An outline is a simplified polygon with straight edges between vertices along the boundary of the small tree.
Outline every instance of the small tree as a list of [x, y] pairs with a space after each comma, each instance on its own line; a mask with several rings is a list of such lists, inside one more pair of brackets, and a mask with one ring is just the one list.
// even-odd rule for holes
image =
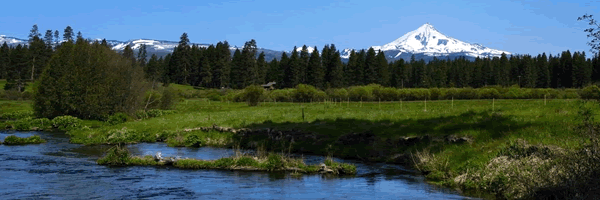
[[264, 95], [264, 90], [261, 86], [257, 85], [251, 85], [247, 87], [244, 90], [243, 96], [245, 100], [248, 104], [250, 106], [257, 106], [258, 104], [262, 99]]

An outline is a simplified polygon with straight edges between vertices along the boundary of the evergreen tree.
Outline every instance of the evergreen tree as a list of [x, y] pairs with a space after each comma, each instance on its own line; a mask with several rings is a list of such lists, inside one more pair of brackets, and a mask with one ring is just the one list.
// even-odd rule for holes
[[295, 46], [293, 50], [287, 65], [289, 67], [285, 68], [285, 78], [286, 82], [285, 86], [286, 88], [290, 88], [294, 87], [299, 84], [300, 84], [300, 76], [299, 72], [300, 64], [300, 59], [297, 51]]
[[157, 54], [153, 54], [148, 62], [147, 66], [143, 69], [145, 69], [146, 77], [152, 84], [151, 85], [153, 90], [156, 86], [156, 82], [159, 80], [161, 68], [161, 61], [159, 61], [157, 56], [155, 55]]
[[279, 64], [279, 62], [275, 59], [273, 59], [269, 64], [269, 68], [267, 73], [266, 76], [266, 82], [274, 82], [277, 84], [274, 86], [279, 88], [279, 85], [283, 83], [283, 71]]
[[53, 43], [53, 39], [52, 30], [47, 30], [45, 33], [44, 37], [44, 41], [47, 47], [51, 48]]
[[309, 57], [310, 52], [308, 52], [308, 47], [305, 45], [303, 45], [303, 46], [300, 53], [299, 64], [298, 72], [299, 78], [300, 79], [299, 82], [303, 84], [308, 84], [307, 69], [308, 69]]
[[600, 80], [600, 57], [599, 53], [596, 53], [592, 59], [592, 63], [591, 64], [593, 69], [592, 78], [592, 83], [597, 84]]
[[60, 39], [59, 32], [60, 31], [56, 30], [54, 32], [54, 38], [55, 48], [57, 48], [60, 43]]
[[213, 71], [213, 78], [214, 86], [218, 88], [223, 87], [229, 87], [230, 80], [231, 62], [231, 53], [229, 49], [229, 45], [227, 41], [223, 42], [219, 42], [216, 46], [215, 52], [216, 62], [212, 65]]
[[77, 40], [82, 39], [84, 39], [81, 32], [79, 31], [77, 34]]
[[568, 49], [567, 51], [562, 53], [560, 60], [560, 65], [558, 70], [560, 71], [560, 76], [558, 77], [559, 81], [559, 87], [562, 87], [569, 88], [573, 87], [573, 80], [572, 76], [573, 64], [571, 52]]
[[142, 67], [142, 69], [145, 69], [147, 61], [147, 48], [145, 44], [141, 44], [143, 45], [140, 45], [137, 56], [137, 62], [138, 62], [140, 67]]
[[344, 67], [342, 62], [341, 59], [339, 51], [335, 51], [332, 57], [331, 58], [333, 59], [332, 66], [330, 74], [331, 79], [329, 83], [332, 88], [340, 88], [344, 86], [344, 79], [343, 75], [344, 75], [343, 67]]
[[10, 49], [6, 42], [4, 42], [0, 48], [0, 79], [6, 79], [7, 77], [7, 72], [9, 68], [10, 62], [11, 64], [10, 57]]
[[387, 60], [383, 51], [379, 50], [378, 54], [377, 54], [378, 70], [377, 75], [378, 73], [378, 79], [377, 83], [382, 85], [383, 86], [389, 86], [389, 81], [390, 77], [389, 70], [389, 66]]
[[29, 55], [28, 53], [29, 58], [30, 68], [29, 72], [31, 73], [28, 79], [33, 80], [37, 79], [41, 74], [47, 62], [51, 55], [51, 52], [49, 52], [49, 47], [47, 47], [44, 41], [39, 38], [40, 37], [35, 36], [29, 44]]
[[530, 55], [526, 55], [522, 57], [521, 61], [521, 65], [525, 72], [524, 73], [523, 82], [521, 83], [522, 87], [531, 88], [535, 87], [536, 85], [537, 80], [538, 70], [537, 66], [535, 65], [535, 61], [532, 61], [532, 59]]
[[364, 74], [365, 76], [364, 80], [365, 80], [364, 84], [378, 83], [379, 76], [378, 71], [378, 67], [379, 63], [377, 59], [375, 50], [373, 48], [369, 48], [366, 54], [365, 63], [365, 70]]
[[573, 63], [572, 67], [573, 67], [572, 75], [573, 87], [580, 88], [584, 87], [590, 84], [591, 82], [592, 68], [590, 67], [586, 61], [585, 54], [584, 52], [578, 53], [580, 52], [575, 52], [573, 55]]
[[231, 70], [230, 77], [231, 87], [235, 89], [240, 89], [244, 88], [243, 76], [245, 76], [245, 70], [242, 66], [243, 61], [242, 55], [239, 49], [235, 49], [237, 50], [234, 52], [231, 64]]
[[27, 48], [19, 44], [17, 47], [10, 51], [10, 63], [6, 69], [6, 76], [7, 82], [3, 89], [8, 90], [15, 90], [20, 92], [24, 91], [26, 84], [25, 80], [28, 74], [29, 64], [28, 53]]
[[510, 85], [510, 81], [509, 77], [510, 77], [511, 64], [508, 59], [506, 54], [504, 52], [501, 56], [499, 63], [499, 67], [495, 68], [495, 75], [497, 85], [508, 86]]
[[245, 43], [241, 53], [242, 58], [241, 63], [242, 71], [243, 75], [241, 77], [243, 81], [241, 88], [245, 88], [247, 86], [254, 84], [258, 84], [259, 71], [257, 67], [255, 57], [257, 53], [258, 48], [255, 40], [251, 39]]
[[358, 56], [354, 50], [353, 49], [350, 53], [347, 64], [347, 69], [345, 73], [345, 76], [347, 79], [346, 83], [350, 86], [360, 85], [359, 81], [362, 79], [361, 74], [362, 76], [362, 71], [359, 73], [356, 72], [359, 71], [358, 66]]
[[325, 69], [322, 64], [321, 62], [321, 58], [319, 54], [319, 52], [316, 46], [315, 46], [312, 53], [311, 54], [308, 63], [307, 70], [308, 84], [315, 86], [316, 88], [323, 89], [325, 88]]
[[41, 34], [39, 32], [37, 24], [34, 24], [31, 30], [30, 31], [28, 38], [29, 38], [29, 43], [31, 43], [35, 37], [40, 38], [41, 38]]
[[201, 77], [201, 84], [205, 87], [209, 87], [212, 81], [212, 71], [210, 63], [208, 57], [203, 57], [201, 63], [201, 68], [199, 76]]
[[73, 35], [74, 37], [73, 29], [69, 26], [67, 26], [64, 31], [63, 36], [63, 40], [66, 41], [73, 41]]
[[560, 57], [559, 55], [552, 57], [554, 56], [550, 55], [549, 69], [552, 69], [551, 75], [552, 73], [551, 83], [551, 87], [554, 88], [559, 88], [561, 87], [561, 83], [560, 78], [562, 75], [562, 70], [560, 67]]
[[265, 60], [265, 53], [263, 52], [261, 52], [258, 57], [256, 64], [258, 71], [258, 77], [256, 83], [261, 84], [265, 83], [266, 75], [268, 68], [267, 64]]
[[550, 82], [551, 78], [550, 77], [550, 73], [548, 63], [548, 59], [545, 53], [544, 53], [540, 56], [538, 56], [537, 61], [537, 67], [538, 71], [536, 85], [537, 88], [546, 88], [550, 87]]

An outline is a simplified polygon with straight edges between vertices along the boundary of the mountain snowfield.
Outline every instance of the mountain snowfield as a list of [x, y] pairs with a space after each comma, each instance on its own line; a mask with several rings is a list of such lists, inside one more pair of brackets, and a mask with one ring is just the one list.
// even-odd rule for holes
[[[500, 57], [503, 52], [509, 56], [510, 52], [493, 49], [485, 47], [479, 44], [473, 44], [461, 41], [445, 35], [441, 33], [430, 24], [426, 23], [417, 29], [407, 33], [401, 37], [389, 43], [382, 46], [371, 46], [376, 51], [380, 50], [386, 53], [389, 58], [397, 58], [405, 54], [422, 54], [428, 56], [443, 57], [453, 55], [462, 55], [472, 57]], [[349, 54], [352, 49], [346, 49], [342, 51], [343, 57], [348, 58]]]
[[[384, 52], [388, 60], [392, 61], [401, 59], [408, 60], [413, 56], [417, 59], [431, 60], [433, 57], [448, 58], [466, 57], [474, 59], [476, 57], [500, 57], [502, 53], [510, 55], [510, 52], [488, 48], [478, 44], [473, 44], [461, 41], [445, 35], [441, 33], [430, 24], [426, 23], [415, 30], [407, 33], [401, 37], [389, 43], [382, 46], [371, 46], [376, 51], [380, 50]], [[160, 57], [172, 52], [174, 48], [178, 45], [178, 42], [161, 40], [145, 39], [136, 39], [127, 41], [107, 40], [107, 43], [112, 46], [112, 50], [121, 51], [129, 44], [134, 50], [139, 48], [142, 44], [146, 45], [149, 56], [155, 54]], [[15, 46], [19, 44], [27, 45], [27, 40], [12, 37], [3, 35], [0, 35], [0, 45], [6, 42], [8, 45]], [[279, 51], [259, 48], [258, 52], [265, 52], [266, 56], [266, 60], [279, 59], [284, 51]], [[340, 51], [341, 58], [345, 60], [349, 58], [350, 52], [354, 49], [344, 49]], [[231, 46], [230, 48], [232, 55], [236, 49], [240, 49], [243, 47]], [[314, 46], [307, 46], [309, 54], [314, 50]], [[208, 47], [210, 44], [205, 44], [191, 43], [203, 47]], [[296, 49], [299, 53], [303, 47], [296, 47]], [[285, 51], [289, 54], [292, 51]], [[94, 39], [100, 41], [103, 39]]]

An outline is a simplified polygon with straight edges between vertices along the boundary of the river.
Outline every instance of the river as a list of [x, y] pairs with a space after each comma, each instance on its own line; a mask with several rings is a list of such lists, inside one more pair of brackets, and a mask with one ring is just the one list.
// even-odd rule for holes
[[[107, 146], [86, 146], [75, 144], [70, 144], [68, 136], [63, 133], [33, 132], [16, 132], [0, 132], [0, 141], [12, 134], [22, 137], [40, 135], [47, 143], [36, 145], [14, 146], [0, 145], [0, 199], [472, 199], [459, 195], [456, 191], [435, 187], [424, 182], [424, 178], [415, 172], [396, 165], [382, 164], [367, 164], [349, 160], [337, 160], [357, 164], [358, 175], [351, 177], [330, 177], [319, 175], [307, 175], [297, 178], [285, 173], [246, 172], [223, 170], [186, 170], [169, 167], [109, 167], [97, 165], [94, 161], [104, 154]], [[205, 159], [216, 159], [233, 154], [231, 149], [205, 147], [201, 148], [172, 148], [163, 143], [146, 143], [142, 144], [127, 145], [134, 155], [153, 155], [159, 151], [165, 156], [176, 156]], [[320, 163], [324, 158], [320, 156], [304, 156], [306, 163]]]

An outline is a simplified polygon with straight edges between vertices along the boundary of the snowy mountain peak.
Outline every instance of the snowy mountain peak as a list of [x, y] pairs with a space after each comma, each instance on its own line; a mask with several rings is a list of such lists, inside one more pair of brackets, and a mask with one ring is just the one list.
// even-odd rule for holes
[[509, 52], [491, 49], [478, 44], [472, 44], [449, 37], [441, 33], [430, 24], [426, 23], [415, 30], [407, 33], [390, 43], [380, 46], [373, 46], [374, 50], [391, 51], [399, 51], [397, 55], [389, 55], [396, 57], [403, 53], [419, 54], [421, 53], [430, 56], [443, 56], [455, 53], [462, 53], [466, 55], [475, 57], [478, 56], [486, 57], [491, 56], [499, 56], [503, 53], [510, 54]]
[[25, 40], [13, 37], [5, 36], [7, 35], [0, 35], [0, 45], [3, 45], [5, 43], [8, 45], [15, 45], [21, 44], [26, 45], [27, 43], [27, 41]]

